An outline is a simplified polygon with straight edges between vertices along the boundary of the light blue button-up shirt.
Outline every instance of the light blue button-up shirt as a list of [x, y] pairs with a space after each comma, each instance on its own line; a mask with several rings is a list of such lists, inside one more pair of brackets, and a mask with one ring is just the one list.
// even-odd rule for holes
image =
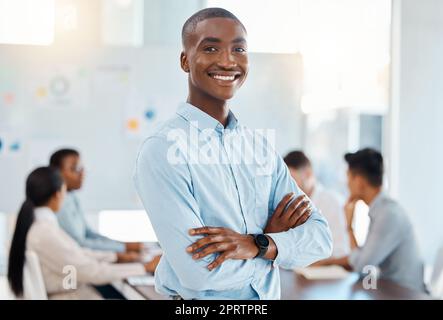
[[124, 252], [125, 250], [125, 244], [121, 242], [111, 239], [99, 234], [89, 227], [84, 213], [81, 207], [78, 199], [74, 191], [69, 191], [66, 196], [60, 211], [56, 215], [60, 227], [74, 239], [80, 246], [95, 250], [107, 251]]
[[272, 147], [264, 132], [252, 131], [241, 125], [230, 111], [226, 128], [212, 117], [190, 104], [182, 104], [172, 119], [166, 122], [152, 135], [145, 140], [138, 155], [136, 163], [135, 182], [138, 193], [150, 218], [164, 253], [155, 273], [157, 291], [166, 295], [179, 295], [185, 299], [280, 299], [279, 266], [290, 268], [305, 266], [330, 256], [332, 249], [331, 236], [327, 222], [316, 208], [305, 224], [288, 231], [270, 234], [279, 251], [274, 262], [260, 258], [244, 260], [228, 260], [210, 272], [206, 266], [216, 258], [214, 254], [195, 261], [185, 249], [199, 238], [188, 234], [189, 229], [205, 226], [225, 227], [242, 234], [255, 234], [262, 233], [271, 215], [282, 198], [289, 192], [302, 193], [291, 177], [285, 164]]

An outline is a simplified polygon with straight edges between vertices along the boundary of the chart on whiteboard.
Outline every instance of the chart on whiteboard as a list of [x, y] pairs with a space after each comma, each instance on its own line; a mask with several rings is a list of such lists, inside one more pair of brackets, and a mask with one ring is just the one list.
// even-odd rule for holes
[[35, 76], [29, 80], [28, 89], [28, 97], [32, 105], [38, 108], [84, 108], [89, 107], [90, 101], [90, 73], [84, 68], [65, 65], [62, 65], [49, 69], [38, 72], [39, 76]]

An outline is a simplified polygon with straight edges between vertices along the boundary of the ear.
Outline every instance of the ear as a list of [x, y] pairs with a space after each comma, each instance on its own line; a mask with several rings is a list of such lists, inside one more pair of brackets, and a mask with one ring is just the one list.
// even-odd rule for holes
[[182, 51], [180, 57], [180, 63], [181, 67], [184, 72], [189, 73], [189, 67], [187, 58], [186, 54]]
[[356, 174], [356, 179], [359, 190], [363, 190], [366, 184], [366, 180], [365, 179], [362, 175], [358, 174], [357, 176]]
[[59, 190], [61, 191], [57, 191], [54, 196], [55, 196], [55, 199], [58, 200], [62, 199], [63, 195], [63, 191]]

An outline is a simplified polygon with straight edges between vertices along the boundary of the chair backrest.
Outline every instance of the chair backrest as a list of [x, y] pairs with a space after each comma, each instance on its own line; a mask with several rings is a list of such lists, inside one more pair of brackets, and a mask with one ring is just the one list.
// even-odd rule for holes
[[23, 272], [23, 283], [24, 291], [23, 298], [26, 300], [46, 300], [48, 299], [44, 282], [43, 277], [40, 266], [39, 259], [36, 253], [27, 249], [26, 254], [26, 260]]
[[435, 297], [439, 299], [443, 299], [443, 246], [442, 246], [437, 253], [430, 282], [429, 283], [428, 288], [431, 294]]

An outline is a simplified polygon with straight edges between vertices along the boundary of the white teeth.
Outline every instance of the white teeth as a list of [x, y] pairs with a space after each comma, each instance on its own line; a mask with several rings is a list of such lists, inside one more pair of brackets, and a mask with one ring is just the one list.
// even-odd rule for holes
[[212, 75], [213, 78], [218, 80], [229, 81], [233, 81], [235, 78], [235, 76], [228, 76], [216, 75]]

